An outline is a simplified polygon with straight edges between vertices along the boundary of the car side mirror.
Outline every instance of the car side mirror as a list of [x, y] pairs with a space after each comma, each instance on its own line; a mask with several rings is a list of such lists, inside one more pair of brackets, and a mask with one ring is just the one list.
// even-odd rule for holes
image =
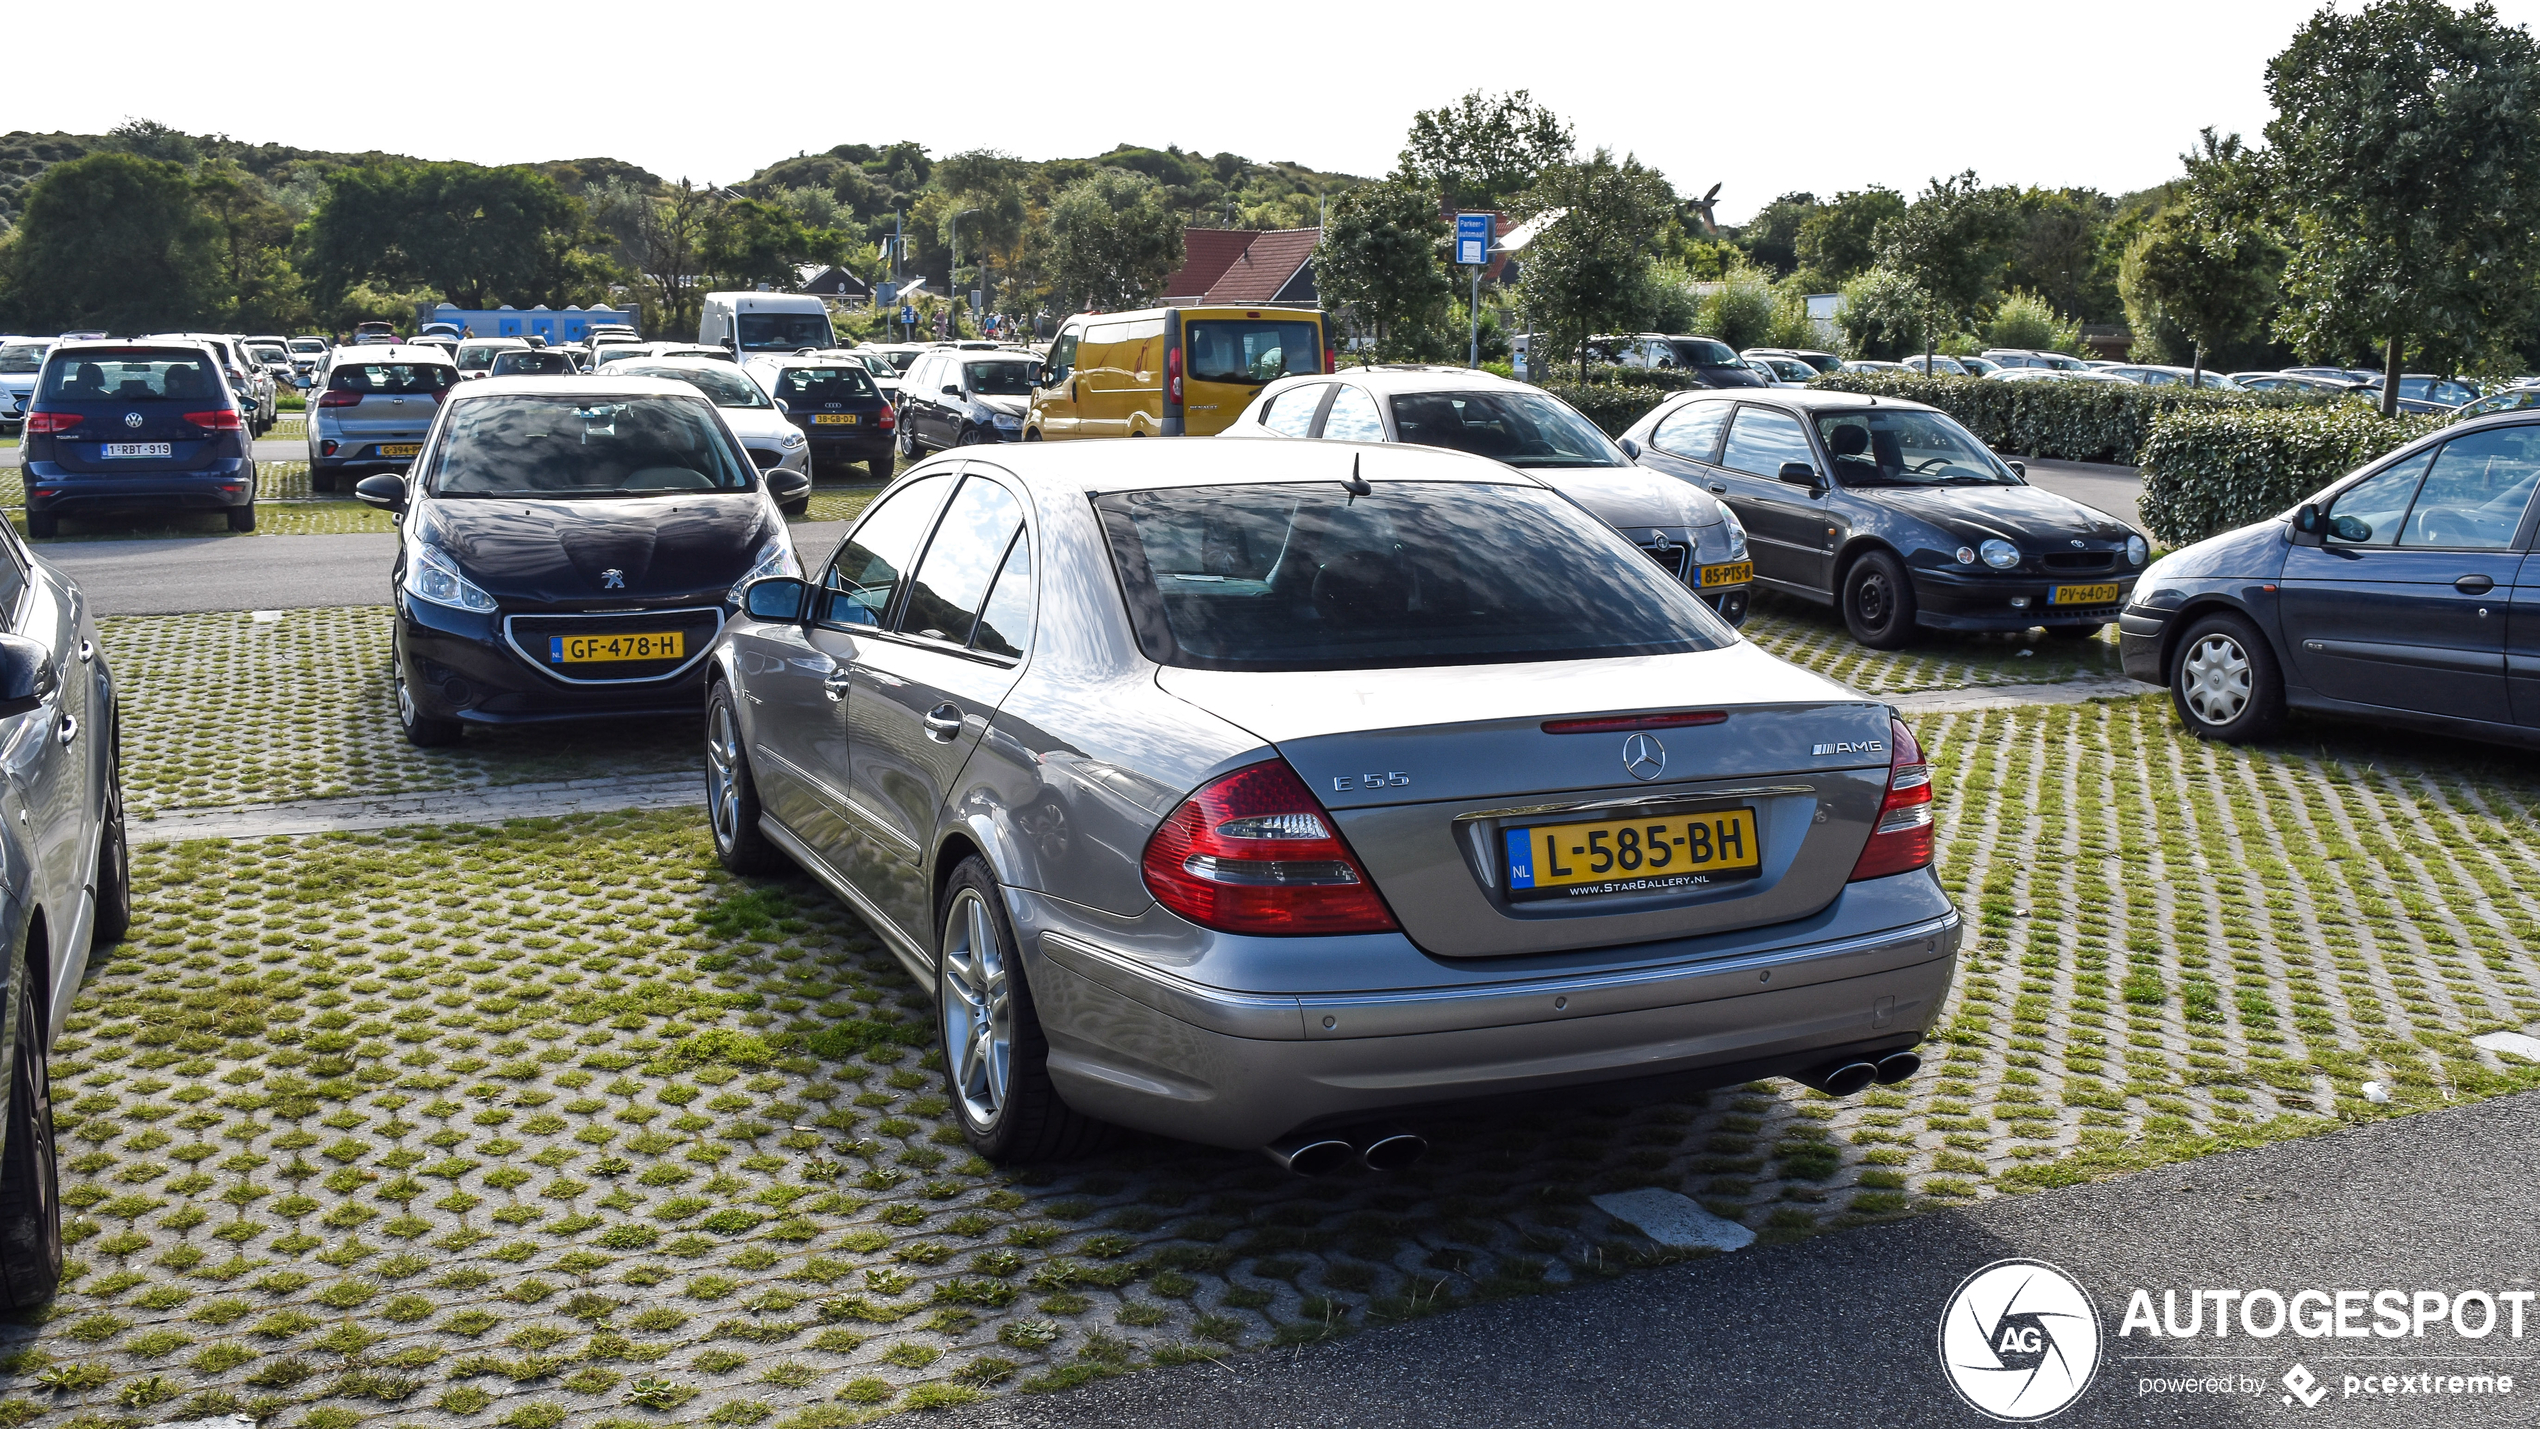
[[770, 492], [781, 506], [806, 497], [812, 488], [812, 479], [804, 473], [780, 467], [770, 469], [764, 473]]
[[2296, 509], [2292, 519], [2291, 541], [2296, 545], [2317, 546], [2324, 544], [2328, 521], [2318, 503], [2304, 503]]
[[1626, 437], [1619, 440], [1618, 445], [1627, 458], [1637, 461], [1642, 452], [1640, 445], [1633, 439]]
[[773, 399], [775, 408], [782, 414], [790, 413], [790, 405], [784, 400], [780, 398], [778, 399]]
[[2023, 461], [2015, 460], [2007, 460], [2005, 464], [2016, 475], [2025, 480], [2027, 473], [2027, 469]]
[[49, 650], [40, 642], [23, 636], [0, 634], [0, 717], [12, 716], [37, 709], [55, 692], [57, 681]]
[[1036, 369], [1036, 385], [1045, 388], [1053, 386], [1056, 380], [1053, 368], [1047, 364], [1043, 364]]
[[955, 384], [947, 384], [942, 389], [944, 396], [959, 397], [963, 395], [962, 388]]
[[354, 491], [357, 498], [367, 505], [394, 512], [402, 512], [407, 508], [409, 492], [406, 472], [401, 470], [375, 474], [365, 478], [356, 484]]
[[1804, 462], [1792, 461], [1783, 463], [1778, 470], [1778, 478], [1781, 482], [1815, 489], [1820, 485], [1818, 473], [1814, 467]]
[[744, 610], [751, 618], [771, 622], [796, 622], [802, 619], [813, 589], [807, 581], [794, 577], [775, 576], [752, 582], [743, 593]]

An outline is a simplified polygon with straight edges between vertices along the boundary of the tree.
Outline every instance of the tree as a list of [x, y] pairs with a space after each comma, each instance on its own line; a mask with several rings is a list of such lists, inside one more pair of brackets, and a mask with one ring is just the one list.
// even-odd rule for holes
[[1584, 339], [1597, 332], [1629, 323], [1646, 300], [1646, 278], [1661, 227], [1674, 215], [1675, 196], [1663, 176], [1629, 156], [1618, 162], [1602, 147], [1585, 161], [1554, 166], [1518, 200], [1518, 210], [1530, 214], [1565, 208], [1567, 213], [1529, 244], [1520, 290], [1525, 307], [1553, 339], [1553, 351], [1577, 349], [1582, 377], [1585, 371]]
[[1998, 291], [2008, 243], [2017, 231], [2016, 220], [1999, 191], [1983, 189], [1972, 169], [1946, 179], [1935, 178], [1905, 211], [1881, 222], [1875, 232], [1882, 265], [1912, 280], [1933, 306], [1923, 334], [1927, 357], [1942, 323], [1954, 331], [1970, 325], [1976, 314]]
[[1450, 345], [1442, 323], [1456, 287], [1440, 257], [1449, 232], [1436, 191], [1421, 181], [1399, 177], [1350, 190], [1335, 201], [1314, 255], [1316, 285], [1326, 305], [1352, 316], [1354, 326], [1373, 337], [1379, 360], [1421, 361], [1446, 355]]
[[1843, 331], [1851, 356], [1893, 361], [1918, 348], [1928, 350], [1931, 341], [1928, 325], [1933, 306], [1931, 296], [1908, 275], [1880, 265], [1864, 271], [1843, 286], [1836, 321]]
[[157, 121], [141, 118], [128, 118], [108, 132], [100, 148], [178, 164], [191, 168], [202, 160], [201, 147], [192, 136]]
[[218, 227], [199, 206], [191, 178], [182, 164], [109, 151], [53, 165], [27, 190], [22, 223], [8, 250], [15, 328], [36, 331], [95, 328], [126, 333], [209, 325], [222, 309]]
[[2124, 245], [2105, 242], [2116, 208], [2114, 201], [2090, 188], [2053, 190], [2029, 188], [2010, 201], [2017, 230], [2009, 245], [2005, 287], [2033, 292], [2049, 300], [2058, 312], [2085, 318], [2112, 318], [2121, 310], [2116, 289], [2116, 263]]
[[2289, 304], [2278, 324], [2278, 334], [2306, 353], [2333, 349], [2360, 332], [2379, 336], [2387, 350], [2382, 410], [2393, 415], [2407, 346], [2412, 338], [2456, 355], [2509, 341], [2529, 313], [2540, 262], [2540, 48], [2525, 29], [2503, 25], [2485, 0], [2459, 11], [2439, 0], [2377, 0], [2353, 15], [2323, 7], [2269, 63], [2266, 86], [2278, 114], [2266, 131], [2293, 215], [2294, 255], [2283, 277]]
[[1116, 310], [1143, 306], [1160, 295], [1165, 279], [1184, 262], [1183, 218], [1168, 209], [1154, 180], [1126, 170], [1105, 169], [1068, 185], [1051, 204], [1046, 272], [1056, 297], [1079, 310]]
[[627, 264], [653, 296], [655, 331], [693, 330], [699, 318], [702, 298], [700, 253], [712, 204], [709, 193], [685, 178], [659, 198], [622, 178], [606, 182], [594, 192], [590, 214], [598, 230], [614, 243]]
[[1783, 194], [1764, 207], [1738, 234], [1738, 241], [1749, 259], [1775, 277], [1786, 276], [1798, 266], [1797, 237], [1805, 222], [1824, 209], [1812, 193], [1796, 192]]
[[1526, 89], [1487, 97], [1477, 88], [1452, 105], [1416, 113], [1398, 163], [1401, 176], [1436, 188], [1449, 204], [1462, 209], [1500, 209], [1547, 171], [1570, 160], [1573, 150], [1573, 130], [1551, 110], [1534, 102]]
[[486, 168], [464, 163], [394, 164], [349, 166], [327, 177], [327, 196], [304, 228], [305, 271], [323, 304], [364, 280], [395, 287], [426, 286], [462, 308], [486, 308], [507, 300], [521, 306], [553, 296], [541, 289], [541, 279], [553, 269], [550, 234], [581, 231], [581, 207], [551, 178], [526, 167]]
[[743, 198], [709, 206], [705, 218], [698, 258], [720, 288], [749, 289], [762, 282], [780, 290], [794, 285], [799, 265], [834, 262], [844, 251], [844, 237], [834, 230], [811, 228], [782, 204]]
[[2191, 361], [2200, 381], [2207, 352], [2256, 332], [2272, 308], [2285, 253], [2267, 220], [2265, 201], [2267, 180], [2236, 134], [2218, 140], [2210, 127], [2202, 132], [2202, 150], [2182, 156], [2189, 174], [2176, 202], [2160, 211], [2125, 251], [2120, 282], [2136, 332], [2153, 333], [2164, 323], [2174, 323], [2193, 346]]
[[226, 329], [254, 332], [304, 328], [310, 320], [298, 277], [286, 259], [295, 224], [290, 214], [270, 197], [263, 182], [230, 159], [203, 162], [193, 178], [196, 201], [217, 230], [216, 263], [222, 297], [221, 325]]
[[1878, 224], [1903, 213], [1907, 206], [1899, 193], [1875, 185], [1865, 190], [1839, 192], [1831, 203], [1820, 206], [1802, 220], [1794, 238], [1794, 256], [1808, 285], [1816, 291], [1832, 291], [1877, 262], [1875, 235]]

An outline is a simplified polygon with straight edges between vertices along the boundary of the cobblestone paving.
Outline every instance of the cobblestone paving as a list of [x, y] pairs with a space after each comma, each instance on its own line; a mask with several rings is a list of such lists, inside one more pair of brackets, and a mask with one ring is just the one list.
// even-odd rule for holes
[[1967, 964], [1920, 1079], [1839, 1103], [1779, 1081], [1697, 1096], [1606, 1091], [1489, 1107], [1431, 1124], [1432, 1155], [1406, 1173], [1297, 1180], [1252, 1156], [1142, 1140], [1088, 1162], [1000, 1174], [960, 1146], [926, 1051], [925, 1000], [835, 900], [801, 880], [746, 884], [720, 875], [692, 815], [635, 815], [143, 851], [135, 937], [95, 971], [55, 1063], [76, 1279], [45, 1323], [0, 1342], [0, 1423], [96, 1424], [244, 1410], [296, 1425], [832, 1424], [989, 1393], [1052, 1388], [1149, 1364], [1311, 1340], [1488, 1298], [1552, 1289], [1669, 1257], [1587, 1204], [1607, 1190], [1667, 1186], [1778, 1239], [2539, 1084], [2540, 1070], [2470, 1048], [2468, 1036], [2539, 1020], [2540, 863], [2531, 840], [2540, 784], [2520, 758], [2320, 724], [2272, 750], [2242, 752], [2180, 738], [2158, 698], [1927, 717], [1919, 730], [1939, 762], [1941, 871], [1971, 923]]
[[1759, 594], [1742, 633], [1763, 649], [1873, 695], [1992, 685], [2041, 683], [2123, 675], [2111, 627], [2088, 641], [2049, 638], [2042, 629], [2012, 634], [1971, 635], [1924, 631], [1912, 646], [1897, 652], [1872, 651], [1854, 642], [1833, 610], [1785, 596]]
[[123, 692], [125, 793], [136, 818], [167, 807], [199, 807], [701, 768], [694, 728], [675, 722], [611, 722], [513, 729], [473, 729], [455, 749], [423, 750], [409, 745], [395, 727], [388, 673], [392, 611], [384, 606], [286, 611], [270, 624], [243, 613], [116, 617], [100, 621], [101, 634]]

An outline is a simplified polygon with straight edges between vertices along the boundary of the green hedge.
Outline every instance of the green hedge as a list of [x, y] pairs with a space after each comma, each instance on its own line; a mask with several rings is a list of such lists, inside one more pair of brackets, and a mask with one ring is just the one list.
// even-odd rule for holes
[[1628, 385], [1612, 382], [1552, 382], [1543, 385], [1545, 390], [1574, 407], [1611, 437], [1618, 437], [1642, 416], [1668, 398], [1670, 392], [1646, 385]]
[[1929, 377], [1888, 372], [1838, 373], [1816, 379], [1809, 386], [1922, 402], [1949, 413], [1987, 445], [1999, 451], [2055, 459], [2136, 465], [2156, 422], [2174, 412], [2232, 410], [2289, 405], [2288, 399], [2247, 394], [2144, 386], [2131, 383], [2044, 380], [2013, 382], [1954, 376]]
[[2179, 411], [2161, 418], [2143, 447], [2141, 509], [2149, 533], [2165, 546], [2182, 546], [2286, 510], [2357, 467], [2451, 421], [2445, 414], [2410, 415], [2385, 420], [2367, 404], [2349, 403], [2333, 407]]

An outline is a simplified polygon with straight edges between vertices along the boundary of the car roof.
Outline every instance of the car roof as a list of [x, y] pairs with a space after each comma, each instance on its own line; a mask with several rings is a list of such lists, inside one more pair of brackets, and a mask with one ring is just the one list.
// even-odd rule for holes
[[375, 360], [451, 364], [451, 355], [437, 346], [400, 341], [396, 343], [348, 345], [333, 348], [330, 359], [352, 353], [355, 362], [369, 362]]
[[1284, 388], [1303, 385], [1310, 382], [1343, 380], [1361, 383], [1373, 390], [1389, 393], [1453, 390], [1543, 391], [1539, 388], [1479, 370], [1439, 365], [1381, 364], [1366, 367], [1348, 368], [1331, 374], [1300, 374], [1278, 380], [1274, 385]]
[[[1484, 457], [1442, 449], [1394, 443], [1231, 441], [1084, 441], [960, 449], [963, 459], [995, 465], [1043, 494], [1066, 501], [1111, 492], [1249, 484], [1346, 481], [1353, 471], [1372, 483], [1386, 480], [1536, 486], [1544, 485], [1521, 471]], [[940, 469], [937, 458], [910, 470]]]
[[617, 359], [610, 364], [610, 371], [622, 371], [628, 368], [657, 365], [675, 370], [709, 370], [738, 374], [739, 368], [727, 359], [695, 356], [646, 354], [641, 356]]
[[465, 400], [508, 395], [579, 396], [655, 396], [697, 399], [700, 393], [693, 385], [676, 379], [623, 376], [605, 373], [596, 375], [503, 377], [490, 377], [461, 383], [449, 400]]
[[1689, 400], [1736, 400], [1783, 407], [1810, 413], [1881, 408], [1933, 412], [1941, 410], [1927, 404], [1894, 397], [1811, 388], [1765, 387], [1698, 389], [1671, 394], [1661, 407], [1673, 407]]
[[125, 350], [140, 347], [170, 347], [191, 346], [209, 351], [209, 345], [205, 340], [189, 335], [167, 337], [84, 339], [59, 340], [52, 343], [52, 353], [76, 353], [84, 351]]

